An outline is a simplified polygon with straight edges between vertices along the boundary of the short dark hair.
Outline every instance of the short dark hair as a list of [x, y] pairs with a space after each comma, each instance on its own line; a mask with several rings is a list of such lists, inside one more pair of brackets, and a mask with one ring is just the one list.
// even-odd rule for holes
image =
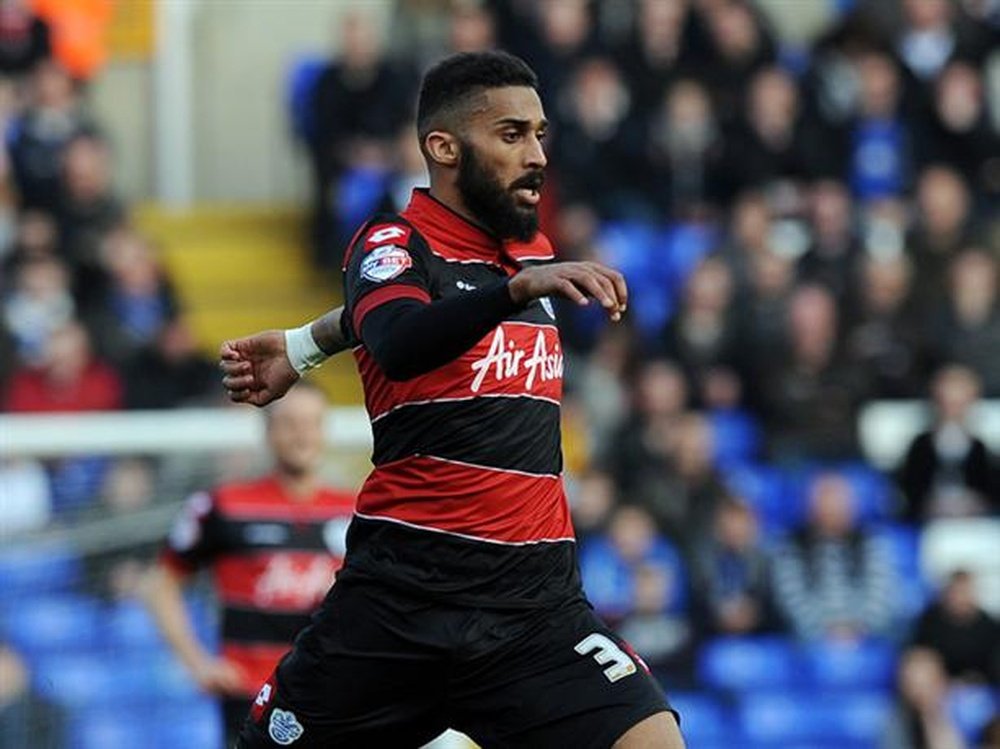
[[458, 110], [472, 97], [488, 89], [512, 86], [522, 86], [538, 89], [538, 79], [533, 70], [520, 58], [502, 51], [483, 51], [457, 54], [450, 56], [433, 66], [424, 76], [419, 96], [417, 116], [417, 130], [421, 139], [434, 128], [445, 113]]

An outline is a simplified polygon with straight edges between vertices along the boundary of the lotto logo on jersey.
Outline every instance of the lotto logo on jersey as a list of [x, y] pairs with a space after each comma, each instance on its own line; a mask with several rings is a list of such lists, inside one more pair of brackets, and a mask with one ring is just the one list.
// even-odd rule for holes
[[380, 224], [370, 228], [365, 239], [365, 250], [369, 251], [381, 245], [390, 244], [401, 245], [405, 246], [408, 242], [412, 230], [407, 226], [399, 224]]
[[407, 250], [402, 247], [394, 245], [387, 245], [373, 249], [361, 262], [360, 273], [363, 278], [376, 283], [381, 283], [395, 278], [412, 266], [412, 259]]
[[251, 706], [251, 720], [258, 724], [273, 699], [275, 690], [274, 682], [275, 676], [272, 674], [264, 684], [259, 691]]

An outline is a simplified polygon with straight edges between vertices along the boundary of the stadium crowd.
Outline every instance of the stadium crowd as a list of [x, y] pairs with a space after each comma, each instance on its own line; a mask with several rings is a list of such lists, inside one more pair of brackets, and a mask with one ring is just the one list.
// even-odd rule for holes
[[[559, 311], [567, 360], [566, 467], [586, 590], [598, 612], [621, 629], [676, 696], [692, 746], [870, 746], [934, 748], [999, 745], [1000, 627], [980, 593], [995, 561], [930, 577], [920, 551], [973, 517], [994, 530], [1000, 518], [1000, 465], [968, 417], [980, 400], [1000, 398], [1000, 6], [988, 0], [804, 1], [828, 8], [829, 22], [808, 45], [780, 35], [765, 1], [705, 0], [426, 2], [400, 0], [391, 36], [362, 11], [340, 23], [335, 56], [292, 71], [293, 130], [309, 154], [315, 190], [311, 228], [317, 264], [336, 278], [342, 249], [358, 224], [375, 209], [399, 210], [424, 177], [411, 117], [419, 71], [446, 53], [499, 46], [522, 56], [539, 72], [550, 128], [542, 223], [563, 259], [598, 259], [622, 270], [630, 284], [629, 316], [622, 326], [605, 326], [598, 311], [563, 305]], [[126, 204], [114, 193], [112, 147], [86, 113], [85, 85], [73, 81], [32, 30], [31, 55], [0, 32], [0, 114], [6, 131], [0, 217], [3, 410], [13, 412], [161, 408], [220, 399], [214, 367], [200, 356], [154, 249], [130, 224]], [[37, 529], [83, 507], [116, 513], [147, 501], [156, 479], [147, 463], [86, 458], [47, 464], [2, 462], [4, 533]], [[926, 399], [934, 417], [891, 472], [874, 469], [859, 444], [858, 415], [872, 401]], [[796, 687], [825, 695], [823, 706], [793, 696]]]

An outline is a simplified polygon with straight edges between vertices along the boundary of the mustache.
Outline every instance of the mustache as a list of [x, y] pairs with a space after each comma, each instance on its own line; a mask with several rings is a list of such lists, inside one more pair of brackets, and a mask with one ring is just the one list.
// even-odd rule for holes
[[510, 186], [509, 190], [524, 189], [534, 190], [539, 191], [545, 182], [545, 176], [543, 172], [537, 171], [528, 174], [514, 181]]

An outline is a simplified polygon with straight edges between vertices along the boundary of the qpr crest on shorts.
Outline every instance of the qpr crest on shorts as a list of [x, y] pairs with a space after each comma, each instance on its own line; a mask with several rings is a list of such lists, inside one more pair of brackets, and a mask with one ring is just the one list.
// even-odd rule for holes
[[276, 708], [271, 712], [268, 731], [270, 738], [278, 744], [284, 746], [290, 745], [304, 734], [304, 729], [292, 712]]
[[412, 266], [412, 258], [405, 248], [395, 245], [385, 245], [374, 249], [365, 256], [360, 267], [361, 276], [369, 281], [380, 283], [390, 280], [398, 276]]

